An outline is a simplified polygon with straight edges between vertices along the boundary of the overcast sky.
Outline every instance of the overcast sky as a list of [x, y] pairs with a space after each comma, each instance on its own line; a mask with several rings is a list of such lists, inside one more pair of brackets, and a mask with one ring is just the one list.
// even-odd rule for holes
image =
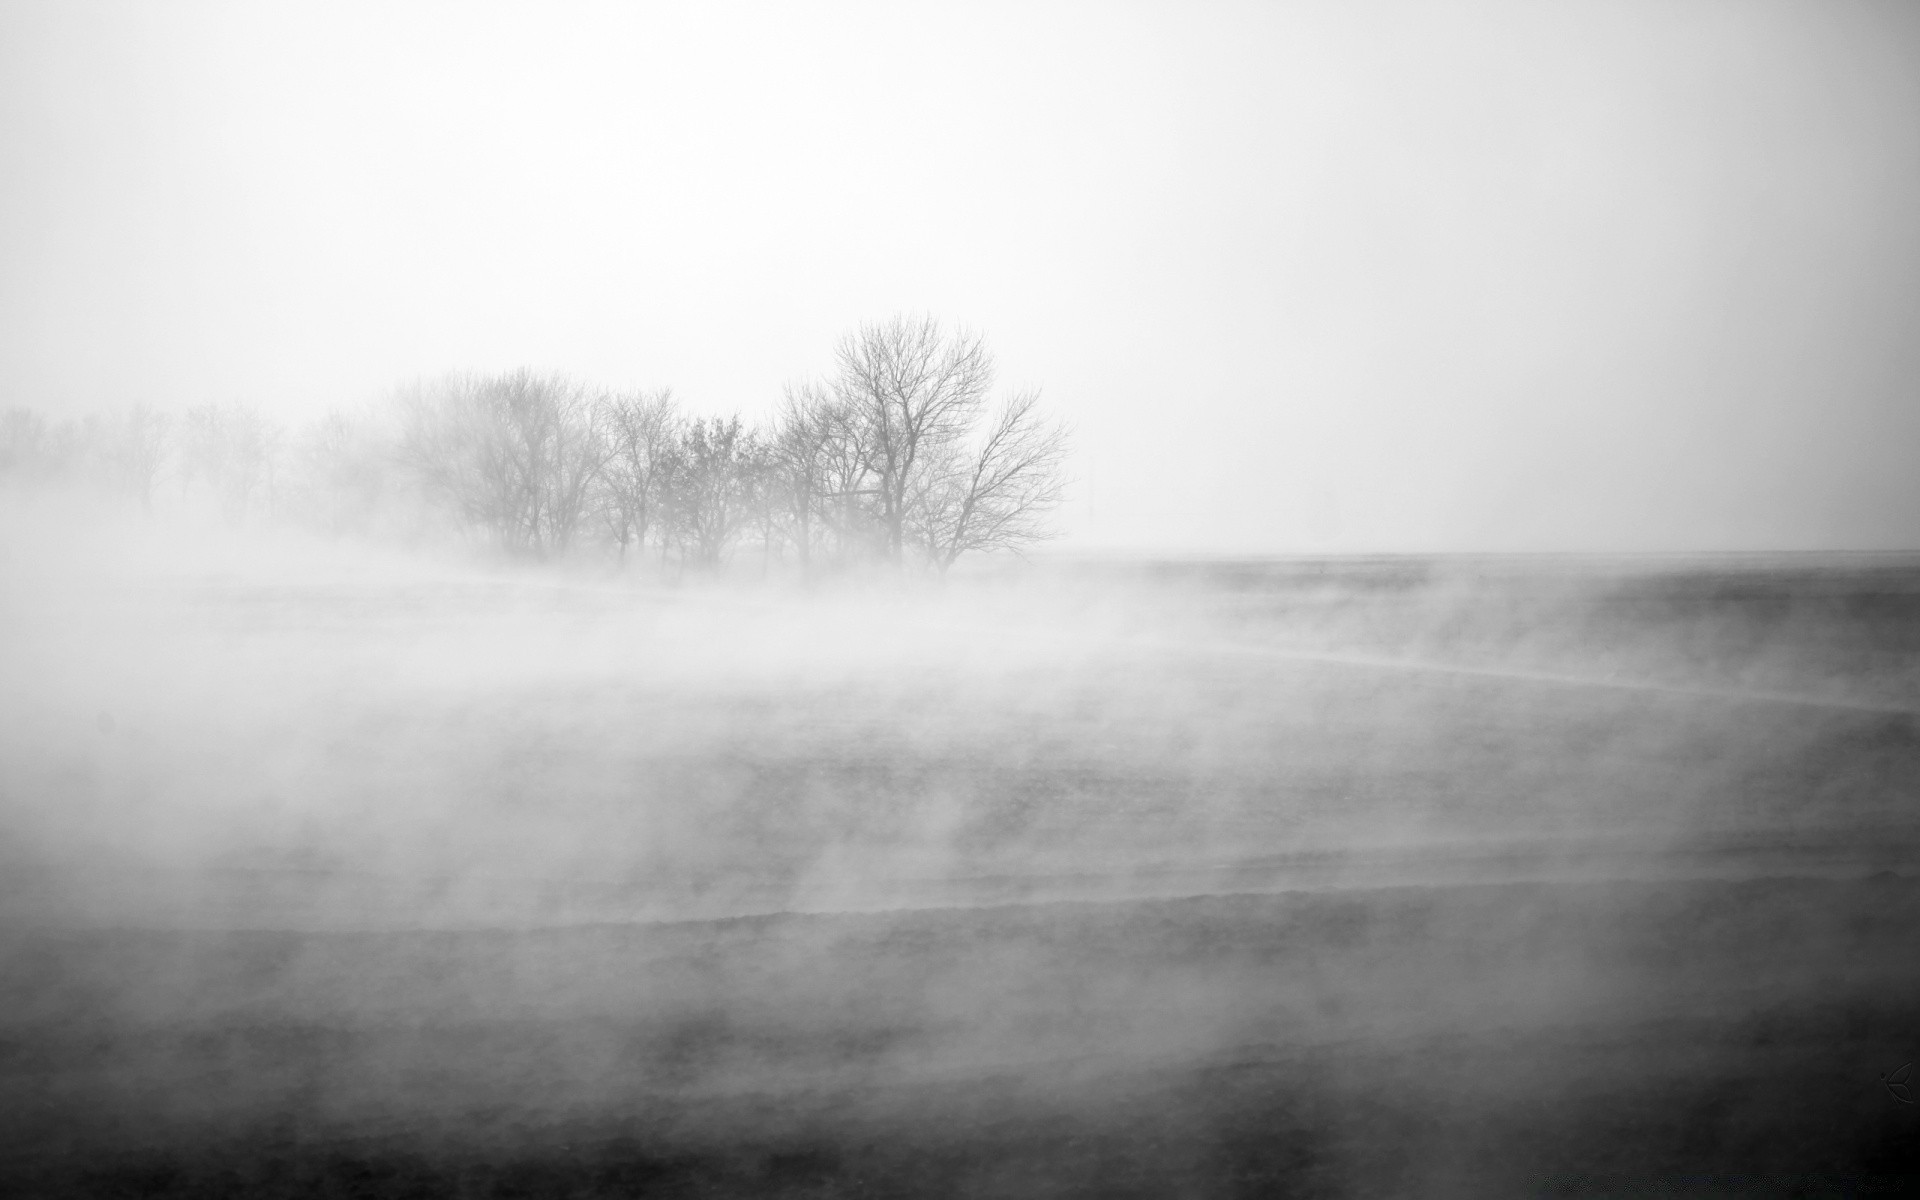
[[1915, 3], [1183, 4], [512, 6], [0, 3], [0, 402], [74, 414], [132, 402], [252, 401], [292, 422], [446, 368], [554, 367], [614, 386], [668, 386], [699, 411], [766, 412], [787, 380], [824, 372], [836, 337], [859, 321], [923, 310], [985, 333], [1009, 385], [1034, 384], [1078, 429], [1071, 545], [1217, 551], [1863, 549], [1920, 547], [1920, 12]]

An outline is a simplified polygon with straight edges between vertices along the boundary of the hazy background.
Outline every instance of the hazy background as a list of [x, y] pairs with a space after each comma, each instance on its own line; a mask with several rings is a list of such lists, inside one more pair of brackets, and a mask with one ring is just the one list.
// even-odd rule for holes
[[534, 364], [621, 386], [670, 386], [697, 411], [765, 412], [789, 378], [821, 372], [843, 330], [898, 310], [926, 310], [985, 331], [1009, 384], [1034, 384], [1079, 427], [1069, 548], [1256, 551], [1908, 549], [1920, 542], [1920, 9], [1905, 3], [1503, 5], [288, 5], [0, 3], [0, 401], [65, 416], [133, 403], [249, 402], [292, 422], [424, 373]]
[[[1920, 6], [1805, 3], [852, 7], [0, 4], [0, 1113], [0, 1195], [1464, 1195], [1920, 1192], [1911, 1070], [1920, 1000], [1920, 188]], [[801, 479], [662, 415], [648, 444], [679, 457], [643, 491], [631, 456], [573, 514], [634, 522], [636, 495], [667, 506], [652, 541], [620, 550], [554, 516], [594, 468], [605, 397], [521, 367], [639, 396], [670, 385], [687, 415], [739, 413], [764, 430], [788, 380], [822, 376], [847, 332], [913, 312], [981, 331], [1002, 375], [1077, 425], [1063, 554], [1031, 562], [969, 556], [945, 577], [887, 566], [865, 473], [805, 476], [820, 532], [762, 511], [717, 563], [698, 519]], [[952, 511], [958, 433], [902, 478], [916, 521]], [[823, 452], [876, 447], [869, 407], [824, 425]], [[417, 406], [331, 423], [417, 378]]]

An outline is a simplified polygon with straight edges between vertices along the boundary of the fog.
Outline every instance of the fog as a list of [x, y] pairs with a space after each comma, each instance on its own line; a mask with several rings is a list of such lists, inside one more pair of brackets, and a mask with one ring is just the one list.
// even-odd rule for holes
[[[1097, 1190], [1116, 1161], [1157, 1187], [1221, 1187], [1223, 1144], [1259, 1177], [1351, 1189], [1526, 1190], [1442, 1122], [1382, 1159], [1360, 1109], [1368, 1072], [1466, 1056], [1404, 1093], [1506, 1129], [1558, 1091], [1534, 1060], [1485, 1057], [1514, 1044], [1573, 1062], [1581, 1104], [1688, 1086], [1749, 1066], [1736, 1050], [1676, 1074], [1656, 1047], [1784, 1020], [1809, 1054], [1847, 1060], [1907, 1003], [1912, 969], [1893, 948], [1913, 926], [1920, 576], [1905, 559], [1187, 561], [987, 560], [943, 578], [883, 570], [813, 581], [744, 571], [659, 577], [384, 547], [74, 505], [10, 509], [0, 645], [7, 1087], [48, 1143], [169, 1159], [177, 1187], [208, 1188], [208, 1171], [302, 1161], [299, 1145], [385, 1146], [421, 1171], [502, 1169], [585, 1144], [599, 1176], [638, 1153], [681, 1185], [754, 1192], [874, 1170], [913, 1191]], [[981, 1104], [1070, 1132], [997, 1135]], [[1592, 1113], [1556, 1100], [1561, 1137], [1595, 1137]], [[1637, 1068], [1585, 1059], [1588, 1036], [1612, 1037]], [[1728, 1133], [1707, 1157], [1746, 1162], [1756, 1143]], [[1148, 1152], [1127, 1132], [1148, 1114], [1169, 1149]], [[1763, 1095], [1742, 1121], [1798, 1127]], [[1021, 1163], [1018, 1187], [985, 1164], [1004, 1154]], [[927, 1155], [965, 1165], [936, 1186]], [[1234, 1134], [1257, 1111], [1284, 1129]]]
[[0, 2], [0, 1190], [33, 1197], [1878, 1195], [1920, 1192], [1920, 962], [1920, 404], [1920, 8], [1871, 0], [1562, 4], [537, 5], [45, 4]]
[[[1899, 819], [1911, 797], [1894, 784], [1920, 687], [1910, 656], [1885, 655], [1877, 614], [1815, 593], [1736, 603], [1742, 575], [1766, 583], [1761, 566], [1732, 564], [1733, 603], [1669, 595], [1677, 566], [1606, 570], [1606, 564], [1389, 563], [1310, 569], [1141, 568], [1073, 560], [979, 570], [942, 586], [914, 576], [747, 583], [694, 576], [673, 587], [595, 575], [411, 558], [293, 536], [113, 527], [65, 541], [16, 527], [7, 588], [9, 843], [54, 891], [35, 899], [104, 920], [428, 926], [725, 916], [1026, 895], [1163, 894], [1246, 864], [1383, 854], [1625, 846]], [[1779, 777], [1822, 773], [1814, 798]]]

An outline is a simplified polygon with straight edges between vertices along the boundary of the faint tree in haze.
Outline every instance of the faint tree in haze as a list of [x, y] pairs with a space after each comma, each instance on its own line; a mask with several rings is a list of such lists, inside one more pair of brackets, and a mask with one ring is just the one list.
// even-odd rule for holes
[[56, 480], [66, 473], [71, 455], [69, 447], [63, 444], [60, 427], [50, 425], [42, 415], [25, 407], [12, 407], [0, 419], [0, 479], [27, 486], [43, 486]]
[[182, 426], [182, 493], [196, 480], [206, 484], [228, 522], [238, 524], [262, 505], [271, 513], [278, 455], [285, 435], [278, 425], [248, 405], [207, 403], [188, 410]]
[[300, 431], [293, 448], [291, 488], [294, 514], [311, 526], [335, 535], [371, 533], [397, 499], [389, 437], [377, 422], [377, 414], [367, 414], [358, 419], [334, 408]]
[[546, 471], [547, 497], [544, 508], [546, 545], [555, 552], [564, 552], [570, 547], [589, 515], [601, 474], [611, 455], [611, 443], [604, 426], [606, 407], [580, 390], [569, 393], [561, 410]]
[[875, 472], [871, 469], [864, 412], [836, 396], [819, 410], [826, 437], [819, 514], [831, 537], [835, 560], [842, 564], [887, 556], [887, 528], [881, 516], [880, 490]]
[[969, 431], [993, 381], [993, 364], [979, 336], [962, 330], [949, 336], [932, 317], [902, 317], [864, 326], [844, 338], [837, 349], [834, 390], [848, 409], [864, 465], [872, 478], [887, 559], [902, 562], [911, 524], [910, 502], [931, 462]]
[[1039, 415], [1037, 393], [1029, 392], [1012, 396], [994, 411], [983, 429], [967, 440], [941, 444], [928, 458], [909, 506], [913, 531], [929, 562], [943, 572], [968, 551], [1014, 550], [1051, 536], [1044, 519], [1059, 505], [1065, 487], [1062, 469], [1067, 450], [1067, 430]]
[[[823, 464], [814, 512], [831, 516], [842, 547], [852, 548], [871, 536], [882, 557], [899, 564], [911, 547], [942, 573], [968, 551], [1015, 550], [1050, 536], [1046, 518], [1061, 500], [1069, 434], [1041, 415], [1037, 393], [1019, 393], [988, 412], [986, 399], [994, 379], [994, 364], [979, 336], [963, 331], [948, 334], [931, 318], [899, 317], [859, 329], [840, 343], [830, 405], [814, 402], [825, 434], [817, 452]], [[783, 411], [782, 430], [807, 431], [807, 423]]]
[[526, 420], [516, 421], [508, 403], [487, 380], [472, 375], [451, 375], [405, 388], [397, 397], [402, 429], [397, 454], [429, 495], [448, 504], [458, 518], [487, 532], [502, 550], [524, 550], [535, 525], [530, 494], [533, 465], [524, 445]]
[[685, 425], [667, 471], [670, 522], [681, 547], [683, 560], [707, 566], [717, 565], [756, 512], [759, 456], [756, 436], [735, 417], [696, 419]]
[[171, 417], [144, 404], [107, 415], [93, 415], [80, 420], [68, 419], [50, 424], [40, 415], [23, 408], [11, 409], [0, 424], [0, 475], [35, 484], [88, 483], [105, 493], [139, 500], [144, 511], [151, 508], [153, 488], [168, 455]]
[[612, 451], [605, 427], [607, 406], [590, 396], [583, 386], [565, 377], [522, 370], [496, 375], [453, 375], [406, 389], [399, 397], [402, 421], [399, 456], [429, 492], [447, 500], [462, 519], [487, 531], [500, 549], [541, 558], [565, 552], [576, 537]]
[[643, 551], [649, 533], [662, 524], [667, 477], [683, 423], [670, 392], [664, 389], [652, 394], [622, 395], [605, 398], [601, 429], [607, 441], [607, 456], [600, 478], [600, 513], [617, 547], [618, 559], [624, 565], [629, 543]]
[[202, 492], [230, 523], [281, 517], [333, 533], [400, 535], [411, 542], [457, 530], [485, 536], [498, 550], [545, 559], [588, 546], [621, 564], [657, 545], [660, 565], [716, 566], [757, 535], [764, 570], [791, 553], [802, 575], [877, 560], [899, 566], [915, 560], [943, 572], [968, 552], [1017, 549], [1048, 535], [1045, 519], [1060, 500], [1067, 437], [1028, 392], [991, 404], [994, 365], [980, 337], [922, 316], [861, 326], [837, 345], [835, 374], [824, 383], [792, 385], [768, 423], [752, 428], [737, 416], [688, 420], [668, 392], [608, 394], [553, 373], [448, 374], [396, 389], [387, 405], [352, 418], [336, 410], [287, 438], [280, 426], [251, 407], [232, 403], [195, 405], [178, 422], [142, 404], [112, 416], [50, 422], [22, 408], [0, 420], [0, 480], [30, 487], [88, 484], [151, 504], [156, 480], [172, 449], [184, 503]]
[[777, 493], [779, 477], [775, 467], [771, 435], [767, 430], [749, 429], [741, 467], [750, 513], [747, 524], [758, 536], [761, 547], [761, 564], [763, 576], [769, 572], [774, 558], [782, 555], [788, 536], [788, 521], [784, 506]]
[[809, 383], [788, 386], [767, 440], [764, 499], [769, 511], [769, 536], [781, 536], [794, 548], [802, 574], [809, 572], [824, 531], [831, 528], [830, 495], [836, 485], [835, 456], [844, 423], [836, 399], [825, 390]]
[[110, 489], [138, 499], [143, 511], [151, 511], [154, 486], [167, 457], [172, 418], [144, 404], [138, 404], [100, 422], [98, 426], [97, 450], [103, 474]]

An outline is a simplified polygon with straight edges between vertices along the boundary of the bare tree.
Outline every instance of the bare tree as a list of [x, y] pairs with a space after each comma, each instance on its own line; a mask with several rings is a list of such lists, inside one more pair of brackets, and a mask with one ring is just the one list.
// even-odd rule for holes
[[301, 430], [293, 446], [289, 491], [295, 516], [313, 527], [335, 534], [371, 532], [386, 519], [400, 515], [395, 510], [403, 494], [394, 464], [394, 435], [380, 411], [351, 414], [335, 408]]
[[138, 499], [143, 510], [151, 510], [152, 490], [167, 454], [171, 418], [145, 404], [137, 405], [104, 418], [89, 417], [82, 427], [82, 436], [91, 452], [99, 481], [107, 490]]
[[502, 549], [542, 557], [566, 551], [577, 531], [611, 450], [603, 425], [605, 406], [594, 402], [582, 386], [560, 375], [541, 375], [525, 369], [495, 376], [452, 376], [408, 389], [399, 396], [404, 426], [399, 453], [430, 491], [452, 504], [462, 518], [488, 531]]
[[397, 455], [430, 497], [449, 505], [460, 520], [487, 531], [501, 548], [514, 550], [528, 525], [519, 512], [524, 507], [525, 470], [515, 455], [509, 423], [487, 400], [484, 383], [476, 376], [449, 375], [435, 380], [417, 382], [402, 389], [394, 398], [403, 425]]
[[187, 409], [183, 425], [179, 475], [183, 500], [195, 480], [205, 482], [215, 493], [219, 490], [226, 473], [227, 443], [223, 430], [222, 411], [218, 405], [206, 404]]
[[928, 464], [912, 497], [913, 530], [930, 563], [943, 573], [967, 551], [1017, 550], [1052, 535], [1043, 519], [1059, 504], [1064, 488], [1062, 468], [1068, 447], [1068, 430], [1039, 414], [1037, 391], [1016, 394], [1000, 405], [982, 431], [967, 443], [952, 442], [942, 445]]
[[820, 517], [831, 537], [836, 558], [842, 561], [880, 557], [887, 555], [887, 526], [882, 518], [878, 477], [870, 466], [864, 416], [859, 410], [836, 397], [820, 411], [825, 434]]
[[918, 484], [917, 474], [949, 444], [964, 436], [974, 422], [993, 379], [993, 365], [980, 337], [963, 330], [949, 336], [932, 317], [902, 317], [864, 326], [842, 340], [837, 352], [836, 394], [848, 408], [851, 427], [865, 469], [872, 474], [885, 556], [899, 564], [909, 537], [909, 498]]
[[12, 407], [0, 421], [0, 478], [25, 485], [44, 486], [58, 481], [70, 471], [79, 447], [78, 432], [71, 421], [50, 425], [42, 415], [26, 407]]
[[863, 522], [877, 528], [880, 554], [898, 564], [911, 544], [942, 573], [967, 551], [1016, 550], [1048, 536], [1045, 519], [1061, 500], [1068, 434], [1041, 415], [1037, 392], [1014, 395], [988, 415], [983, 410], [995, 375], [992, 360], [979, 336], [963, 331], [949, 335], [932, 318], [899, 318], [863, 327], [840, 344], [834, 389], [839, 425], [822, 443], [836, 479], [820, 491], [840, 503], [822, 508], [839, 516], [843, 545], [858, 544]]
[[768, 440], [764, 500], [770, 511], [769, 525], [777, 527], [794, 547], [803, 574], [809, 572], [823, 526], [830, 523], [837, 482], [835, 468], [836, 452], [850, 450], [854, 453], [840, 455], [850, 464], [859, 462], [857, 447], [841, 444], [847, 422], [834, 395], [811, 383], [789, 385]]
[[[11, 409], [0, 423], [0, 475], [43, 485], [62, 482], [85, 482], [106, 492], [139, 499], [143, 509], [151, 509], [152, 489], [167, 457], [171, 417], [143, 403], [105, 416], [90, 415], [80, 420], [70, 418], [51, 424], [38, 414], [23, 408]], [[223, 428], [223, 438], [231, 438], [231, 420]], [[231, 452], [223, 452], [223, 459], [232, 457]]]
[[278, 456], [285, 436], [282, 428], [247, 404], [207, 404], [189, 409], [184, 420], [182, 456], [182, 494], [196, 479], [205, 482], [229, 522], [240, 523], [262, 502], [271, 511]]
[[708, 566], [717, 565], [754, 513], [757, 453], [755, 436], [736, 417], [695, 419], [685, 427], [668, 473], [672, 523], [680, 541], [683, 558]]
[[666, 476], [683, 423], [668, 389], [656, 393], [614, 396], [603, 401], [602, 427], [608, 443], [608, 455], [600, 477], [600, 513], [617, 545], [620, 562], [624, 564], [629, 543], [643, 550], [649, 531], [661, 522]]
[[562, 385], [552, 389], [555, 411], [550, 452], [543, 467], [547, 493], [543, 511], [545, 526], [541, 536], [547, 550], [563, 553], [570, 547], [589, 511], [602, 472], [613, 448], [605, 427], [606, 405], [588, 397], [582, 389]]

